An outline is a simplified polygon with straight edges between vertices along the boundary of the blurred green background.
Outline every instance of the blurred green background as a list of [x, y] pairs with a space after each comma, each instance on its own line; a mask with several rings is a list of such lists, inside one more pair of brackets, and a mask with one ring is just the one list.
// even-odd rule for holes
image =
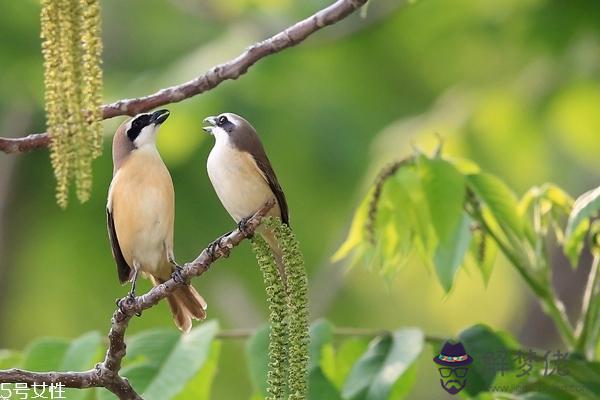
[[[364, 16], [355, 15], [315, 35], [301, 45], [261, 61], [236, 81], [227, 81], [210, 92], [167, 107], [173, 114], [161, 130], [158, 147], [172, 174], [176, 191], [175, 249], [178, 260], [191, 260], [206, 244], [234, 226], [213, 192], [204, 167], [213, 140], [200, 130], [203, 117], [226, 111], [242, 114], [257, 128], [288, 198], [292, 225], [301, 243], [310, 277], [312, 318], [326, 317], [339, 326], [374, 328], [422, 327], [428, 334], [450, 336], [479, 321], [514, 333], [526, 345], [553, 350], [555, 335], [512, 269], [500, 259], [487, 289], [477, 271], [462, 269], [452, 293], [445, 295], [433, 272], [418, 263], [408, 262], [394, 280], [388, 281], [368, 271], [331, 264], [328, 260], [345, 235], [352, 213], [381, 165], [410, 153], [413, 146], [431, 150], [442, 136], [447, 154], [471, 158], [512, 185], [520, 196], [531, 185], [554, 181], [575, 196], [599, 183], [600, 160], [600, 3], [588, 0], [417, 1], [373, 0]], [[93, 329], [105, 333], [115, 300], [129, 289], [119, 286], [106, 232], [104, 207], [112, 172], [110, 152], [111, 135], [124, 118], [105, 121], [105, 153], [94, 164], [94, 189], [91, 201], [81, 206], [72, 198], [69, 208], [62, 212], [54, 202], [54, 183], [47, 150], [18, 155], [0, 155], [0, 348], [20, 349], [39, 336], [75, 337]], [[235, 57], [247, 47], [327, 5], [327, 0], [252, 0], [218, 1], [172, 0], [104, 0], [103, 5], [105, 102], [142, 95], [194, 78], [212, 66]], [[19, 136], [44, 130], [42, 71], [39, 36], [39, 1], [5, 0], [0, 18], [0, 126], [1, 136]], [[266, 308], [261, 277], [247, 243], [193, 283], [209, 302], [209, 315], [226, 328], [255, 328], [266, 320]], [[213, 391], [213, 398], [246, 398], [252, 393], [245, 365], [239, 362], [243, 341], [226, 341]], [[577, 306], [584, 269], [572, 273], [557, 250], [558, 289], [569, 307]], [[131, 323], [130, 333], [158, 326], [173, 326], [166, 306], [162, 303]], [[440, 395], [432, 384], [436, 372], [427, 353], [420, 364], [415, 399]]]

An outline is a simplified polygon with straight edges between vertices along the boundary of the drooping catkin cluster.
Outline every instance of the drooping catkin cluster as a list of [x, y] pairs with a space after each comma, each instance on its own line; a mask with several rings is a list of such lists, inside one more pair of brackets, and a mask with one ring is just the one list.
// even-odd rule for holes
[[289, 364], [289, 400], [302, 400], [307, 398], [308, 389], [307, 376], [309, 358], [308, 354], [309, 336], [308, 282], [304, 265], [304, 260], [299, 248], [299, 244], [293, 232], [288, 225], [282, 223], [278, 220], [272, 219], [267, 222], [267, 227], [273, 230], [283, 253], [283, 258], [287, 279], [287, 308], [290, 319], [288, 331], [290, 347], [288, 352]]
[[101, 58], [102, 46], [100, 34], [100, 0], [42, 0], [41, 23], [42, 51], [44, 59], [45, 106], [46, 110], [48, 133], [51, 138], [51, 161], [57, 181], [57, 202], [63, 208], [67, 206], [69, 185], [74, 181], [76, 185], [78, 199], [83, 202], [89, 198], [92, 179], [92, 160], [101, 154], [101, 111], [102, 81]]
[[269, 315], [270, 330], [269, 355], [268, 388], [269, 400], [281, 400], [285, 398], [288, 337], [288, 332], [286, 313], [286, 297], [284, 283], [280, 277], [273, 254], [267, 243], [262, 238], [257, 235], [252, 242], [252, 246], [262, 273], [265, 285], [270, 314]]
[[[259, 264], [263, 271], [271, 315], [271, 333], [270, 354], [269, 389], [270, 399], [283, 399], [287, 388], [288, 400], [297, 400], [306, 399], [308, 394], [308, 367], [309, 357], [308, 353], [309, 337], [308, 282], [304, 265], [304, 261], [297, 239], [288, 225], [284, 224], [278, 219], [270, 217], [265, 219], [263, 223], [268, 230], [274, 233], [282, 253], [282, 258], [285, 269], [285, 277], [279, 272], [271, 249], [262, 238], [255, 238], [255, 250]], [[287, 374], [287, 384], [272, 391], [275, 383], [279, 383], [281, 379], [285, 379]], [[283, 313], [274, 318], [273, 309]], [[279, 380], [273, 381], [274, 376]], [[285, 331], [279, 330], [283, 326]], [[280, 349], [283, 344], [285, 350]], [[273, 344], [274, 339], [278, 342]], [[282, 340], [282, 331], [284, 335]]]

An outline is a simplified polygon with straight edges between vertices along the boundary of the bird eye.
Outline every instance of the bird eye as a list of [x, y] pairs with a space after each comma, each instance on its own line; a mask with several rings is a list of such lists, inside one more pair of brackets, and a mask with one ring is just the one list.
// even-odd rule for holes
[[216, 123], [220, 126], [228, 122], [227, 118], [224, 116], [220, 116], [218, 119], [218, 123]]

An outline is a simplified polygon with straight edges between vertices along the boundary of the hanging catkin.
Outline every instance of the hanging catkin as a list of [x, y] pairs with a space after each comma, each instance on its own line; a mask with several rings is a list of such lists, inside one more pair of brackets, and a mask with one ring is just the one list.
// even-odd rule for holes
[[70, 183], [74, 181], [76, 186], [78, 199], [83, 202], [89, 198], [92, 179], [91, 162], [101, 151], [101, 98], [102, 88], [100, 18], [100, 0], [43, 0], [41, 18], [42, 50], [44, 58], [45, 78], [45, 103], [48, 133], [51, 138], [51, 160], [57, 182], [57, 203], [64, 208], [67, 204]]
[[308, 282], [304, 264], [304, 260], [297, 240], [291, 228], [286, 224], [282, 224], [280, 220], [275, 218], [271, 218], [266, 221], [266, 226], [274, 232], [283, 252], [283, 258], [287, 279], [287, 314], [289, 318], [288, 329], [288, 339], [289, 343], [288, 358], [289, 365], [288, 374], [289, 400], [305, 400], [308, 395], [308, 367], [309, 357], [308, 353], [309, 335]]
[[268, 393], [267, 400], [284, 400], [287, 388], [286, 375], [286, 370], [288, 366], [287, 353], [288, 355], [288, 334], [287, 330], [288, 326], [287, 309], [285, 289], [276, 265], [275, 259], [267, 243], [258, 235], [253, 238], [252, 245], [255, 255], [263, 276], [269, 309], [270, 334], [269, 335], [269, 369], [267, 379], [268, 387], [267, 389]]

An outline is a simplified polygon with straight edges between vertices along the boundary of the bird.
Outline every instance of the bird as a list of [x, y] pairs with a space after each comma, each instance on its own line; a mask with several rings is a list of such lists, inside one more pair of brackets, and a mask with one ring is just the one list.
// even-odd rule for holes
[[[160, 127], [170, 115], [168, 110], [163, 109], [149, 113], [139, 114], [121, 124], [114, 135], [112, 151], [113, 161], [113, 177], [109, 188], [106, 212], [109, 238], [119, 278], [121, 283], [131, 282], [131, 289], [127, 299], [134, 299], [136, 281], [140, 272], [156, 286], [173, 277], [177, 278], [181, 268], [175, 261], [173, 246], [174, 222], [174, 190], [171, 176], [156, 147], [156, 138]], [[190, 284], [178, 288], [167, 297], [175, 324], [180, 331], [187, 332], [191, 329], [192, 319], [205, 320], [207, 303]]]
[[[269, 200], [275, 199], [276, 203], [266, 215], [280, 218], [281, 222], [289, 226], [289, 218], [287, 200], [258, 135], [254, 127], [244, 118], [233, 113], [223, 113], [217, 116], [210, 116], [204, 119], [203, 130], [215, 137], [215, 143], [207, 159], [207, 170], [209, 178], [221, 203], [241, 229], [244, 223]], [[283, 252], [273, 232], [261, 225], [257, 230], [271, 247], [282, 279], [285, 283], [285, 269], [283, 259]]]

